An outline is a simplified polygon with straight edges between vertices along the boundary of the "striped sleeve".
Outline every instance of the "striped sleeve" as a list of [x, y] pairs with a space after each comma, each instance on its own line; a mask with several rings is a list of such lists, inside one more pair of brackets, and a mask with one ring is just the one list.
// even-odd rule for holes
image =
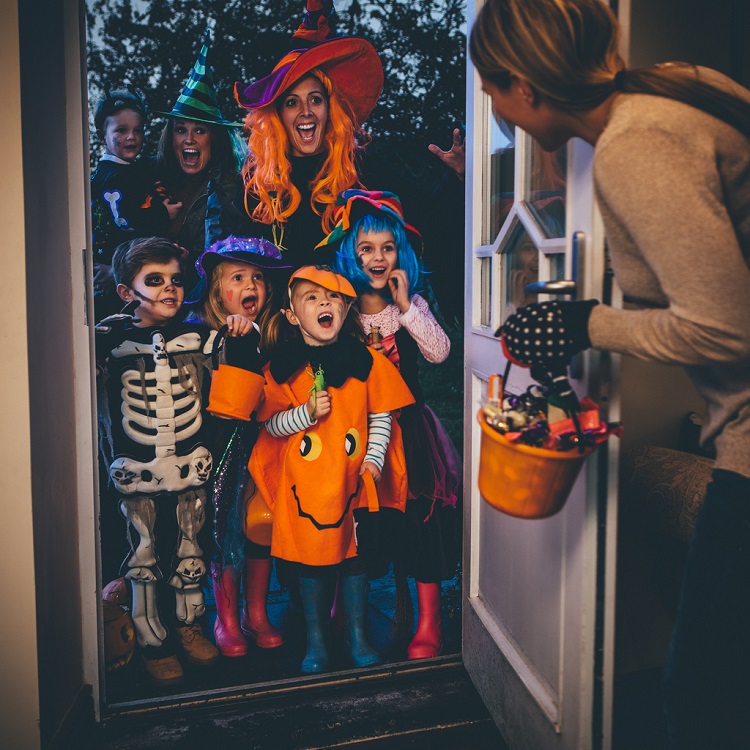
[[299, 406], [285, 411], [278, 412], [270, 417], [265, 423], [266, 429], [271, 436], [276, 437], [286, 437], [302, 431], [315, 424], [315, 421], [311, 420], [305, 403]]
[[383, 467], [391, 433], [391, 416], [390, 412], [384, 412], [380, 413], [368, 413], [368, 440], [366, 454], [363, 460], [373, 462], [381, 471]]

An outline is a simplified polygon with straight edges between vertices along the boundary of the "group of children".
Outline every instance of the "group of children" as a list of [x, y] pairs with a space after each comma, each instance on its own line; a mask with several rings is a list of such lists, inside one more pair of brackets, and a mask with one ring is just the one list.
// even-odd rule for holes
[[[460, 471], [457, 453], [434, 413], [424, 403], [418, 380], [418, 353], [433, 363], [446, 359], [451, 342], [418, 292], [424, 288], [420, 233], [405, 222], [397, 195], [350, 189], [340, 196], [334, 229], [317, 250], [333, 257], [332, 265], [307, 265], [290, 272], [277, 247], [263, 239], [228, 237], [208, 247], [195, 266], [205, 281], [201, 298], [185, 314], [184, 250], [157, 235], [175, 205], [148, 190], [149, 168], [135, 160], [142, 146], [144, 109], [136, 92], [108, 92], [96, 118], [108, 151], [93, 178], [94, 239], [100, 289], [112, 288], [124, 309], [101, 319], [97, 327], [97, 354], [100, 376], [100, 443], [111, 486], [126, 524], [129, 547], [121, 572], [130, 585], [132, 618], [147, 673], [159, 684], [179, 681], [183, 674], [178, 652], [194, 664], [247, 654], [247, 635], [262, 649], [282, 646], [284, 638], [268, 619], [266, 603], [274, 559], [284, 563], [298, 589], [306, 625], [307, 649], [300, 669], [308, 674], [330, 669], [328, 630], [338, 609], [352, 666], [364, 667], [381, 660], [366, 638], [367, 579], [383, 575], [392, 561], [399, 575], [417, 579], [419, 617], [408, 658], [436, 657], [442, 648], [440, 582], [454, 574]], [[216, 604], [215, 645], [204, 633], [199, 620], [205, 610], [203, 580], [209, 570]]]

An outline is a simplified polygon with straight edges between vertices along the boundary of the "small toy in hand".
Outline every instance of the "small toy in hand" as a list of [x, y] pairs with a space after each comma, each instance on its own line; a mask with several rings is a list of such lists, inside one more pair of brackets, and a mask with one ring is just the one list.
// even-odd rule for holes
[[310, 392], [313, 397], [313, 410], [317, 404], [317, 400], [316, 397], [318, 392], [325, 390], [325, 383], [324, 372], [320, 364], [318, 368], [313, 374], [312, 370], [308, 370], [308, 372], [313, 378], [313, 384], [309, 392]]

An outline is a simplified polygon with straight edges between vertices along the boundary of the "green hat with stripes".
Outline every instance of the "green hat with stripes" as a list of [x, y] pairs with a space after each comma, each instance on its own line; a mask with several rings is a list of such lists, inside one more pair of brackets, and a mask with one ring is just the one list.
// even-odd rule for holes
[[210, 40], [210, 27], [207, 28], [202, 41], [202, 46], [196, 61], [178, 99], [170, 112], [160, 112], [166, 116], [219, 125], [232, 125], [236, 124], [224, 119], [219, 109], [211, 70], [207, 63]]

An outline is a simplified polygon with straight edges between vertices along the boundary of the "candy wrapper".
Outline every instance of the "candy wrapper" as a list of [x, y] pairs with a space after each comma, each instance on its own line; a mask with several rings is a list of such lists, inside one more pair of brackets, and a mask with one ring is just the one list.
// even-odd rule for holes
[[496, 508], [511, 515], [526, 518], [543, 518], [554, 514], [562, 508], [586, 458], [612, 435], [622, 435], [622, 424], [602, 422], [597, 405], [588, 397], [578, 402], [565, 377], [560, 377], [543, 385], [532, 385], [521, 396], [504, 393], [504, 377], [492, 375], [488, 384], [488, 399], [476, 415], [482, 431], [479, 476], [479, 489], [484, 499]]

